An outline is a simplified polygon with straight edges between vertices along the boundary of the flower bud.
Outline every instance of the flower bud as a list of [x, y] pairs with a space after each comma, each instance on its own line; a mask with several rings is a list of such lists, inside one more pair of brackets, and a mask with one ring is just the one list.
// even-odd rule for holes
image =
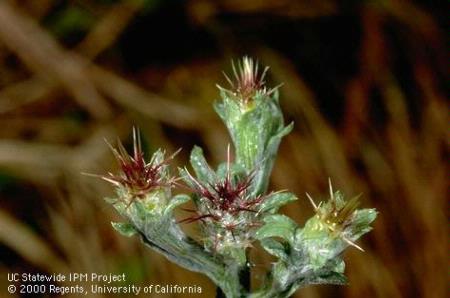
[[129, 155], [120, 141], [118, 141], [117, 149], [109, 145], [119, 165], [120, 169], [118, 174], [109, 173], [105, 176], [101, 176], [101, 178], [115, 185], [118, 196], [118, 201], [125, 205], [126, 209], [138, 200], [143, 207], [152, 212], [157, 213], [161, 213], [168, 202], [175, 179], [169, 175], [168, 166], [168, 162], [174, 157], [177, 152], [165, 160], [164, 153], [160, 150], [155, 152], [149, 162], [145, 161], [142, 149], [140, 136], [138, 129], [133, 129], [133, 155]]
[[359, 204], [358, 197], [355, 197], [350, 200], [346, 201], [343, 196], [339, 191], [333, 192], [330, 181], [330, 198], [327, 202], [316, 205], [311, 197], [307, 194], [315, 210], [316, 214], [306, 222], [305, 227], [301, 230], [297, 236], [298, 240], [297, 243], [301, 244], [302, 248], [308, 252], [311, 262], [315, 267], [319, 268], [327, 262], [340, 254], [346, 247], [351, 246], [363, 251], [363, 249], [355, 243], [358, 238], [371, 230], [370, 224], [375, 219], [377, 212], [373, 209], [357, 209]]
[[228, 89], [219, 86], [222, 101], [215, 104], [215, 109], [229, 130], [236, 150], [236, 163], [240, 164], [248, 173], [255, 171], [255, 182], [258, 186], [256, 192], [261, 193], [266, 191], [269, 177], [281, 138], [292, 130], [292, 125], [284, 126], [283, 116], [278, 101], [278, 87], [270, 89], [266, 87], [264, 79], [268, 68], [266, 67], [260, 75], [258, 71], [258, 64], [248, 57], [244, 57], [238, 64], [238, 69], [233, 65], [235, 80], [234, 82], [226, 76], [232, 88]]

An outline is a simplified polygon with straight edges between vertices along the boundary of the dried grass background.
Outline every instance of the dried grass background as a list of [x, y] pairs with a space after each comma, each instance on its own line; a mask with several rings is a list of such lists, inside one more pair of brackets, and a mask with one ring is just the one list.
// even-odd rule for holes
[[[282, 83], [281, 103], [287, 119], [295, 122], [295, 130], [282, 143], [272, 179], [272, 189], [290, 189], [301, 198], [282, 211], [301, 223], [313, 213], [304, 195], [305, 190], [317, 197], [325, 196], [328, 177], [349, 196], [363, 192], [363, 207], [377, 207], [380, 213], [373, 231], [361, 241], [366, 253], [350, 249], [345, 254], [350, 285], [345, 287], [315, 286], [298, 291], [295, 297], [449, 297], [448, 180], [449, 115], [447, 98], [449, 89], [448, 28], [444, 31], [445, 3], [418, 4], [411, 1], [264, 1], [207, 0], [178, 2], [149, 0], [10, 1], [2, 0], [0, 7], [0, 296], [7, 295], [7, 272], [126, 272], [130, 282], [141, 284], [200, 284], [205, 292], [197, 297], [214, 297], [214, 286], [205, 277], [179, 268], [141, 245], [137, 239], [126, 239], [111, 230], [110, 221], [119, 219], [101, 198], [112, 194], [112, 187], [101, 181], [82, 176], [80, 172], [103, 173], [116, 168], [103, 138], [113, 141], [117, 137], [129, 143], [131, 125], [139, 125], [144, 135], [148, 152], [163, 146], [170, 152], [183, 147], [174, 165], [185, 165], [193, 144], [203, 145], [214, 165], [224, 159], [229, 138], [210, 104], [219, 97], [215, 83], [225, 84], [221, 69], [229, 70], [229, 60], [248, 53], [271, 67], [270, 83]], [[267, 255], [254, 254], [255, 273], [268, 265]], [[187, 230], [195, 234], [195, 227], [187, 226]], [[263, 277], [256, 274], [255, 284]]]

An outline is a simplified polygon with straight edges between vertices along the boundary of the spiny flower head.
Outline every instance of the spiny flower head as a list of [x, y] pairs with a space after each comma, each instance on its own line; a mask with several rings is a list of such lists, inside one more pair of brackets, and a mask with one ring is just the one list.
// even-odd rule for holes
[[350, 240], [346, 235], [345, 230], [352, 225], [355, 213], [359, 204], [359, 196], [353, 198], [348, 201], [344, 200], [340, 192], [333, 192], [331, 181], [329, 181], [330, 198], [328, 202], [322, 204], [316, 205], [311, 196], [307, 192], [306, 194], [314, 208], [318, 220], [317, 223], [316, 228], [320, 230], [327, 229], [333, 237], [340, 237], [350, 245], [355, 247], [363, 251], [363, 249]]
[[215, 251], [227, 246], [246, 247], [250, 245], [255, 226], [259, 226], [258, 212], [260, 204], [264, 201], [267, 196], [263, 195], [254, 196], [250, 193], [253, 179], [253, 174], [247, 175], [232, 175], [231, 166], [228, 152], [227, 168], [225, 177], [221, 178], [217, 177], [217, 180], [212, 182], [204, 182], [195, 178], [186, 170], [186, 179], [197, 197], [197, 210], [183, 209], [196, 214], [181, 221], [188, 223], [200, 221], [208, 237], [213, 239], [212, 244], [206, 246], [212, 246]]
[[237, 66], [232, 62], [233, 73], [234, 75], [234, 81], [224, 73], [224, 75], [230, 85], [231, 91], [218, 86], [221, 90], [225, 90], [235, 98], [241, 101], [246, 106], [257, 94], [268, 95], [273, 92], [276, 88], [268, 90], [265, 85], [265, 77], [269, 67], [265, 67], [261, 73], [259, 71], [259, 64], [249, 57], [244, 56], [241, 61], [238, 61]]
[[185, 221], [190, 222], [202, 219], [208, 218], [220, 224], [225, 228], [232, 228], [232, 225], [227, 225], [227, 222], [222, 220], [228, 215], [235, 217], [237, 216], [242, 212], [258, 212], [253, 208], [256, 206], [263, 200], [263, 196], [258, 196], [252, 199], [248, 194], [248, 189], [252, 181], [252, 177], [248, 176], [236, 182], [228, 176], [223, 180], [210, 185], [204, 184], [189, 174], [189, 178], [195, 185], [194, 191], [205, 204], [201, 209], [205, 209], [205, 213], [199, 210], [200, 214], [196, 217], [186, 219]]
[[159, 151], [154, 154], [148, 164], [144, 158], [139, 131], [133, 128], [133, 155], [129, 155], [119, 139], [117, 149], [113, 147], [108, 143], [120, 167], [120, 172], [116, 174], [109, 173], [105, 176], [101, 176], [101, 178], [119, 187], [126, 189], [133, 199], [143, 197], [148, 193], [160, 187], [172, 187], [176, 179], [168, 176], [167, 166], [169, 161], [180, 151], [176, 152], [167, 159], [163, 159], [163, 153]]

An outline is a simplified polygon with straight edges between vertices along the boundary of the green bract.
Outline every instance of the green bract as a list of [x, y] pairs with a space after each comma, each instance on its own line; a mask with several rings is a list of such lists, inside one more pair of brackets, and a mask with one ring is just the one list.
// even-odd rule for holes
[[[179, 179], [170, 174], [169, 163], [174, 155], [166, 158], [163, 150], [156, 151], [148, 163], [144, 159], [138, 130], [133, 130], [134, 144], [133, 154], [129, 155], [119, 141], [117, 150], [111, 147], [121, 169], [118, 175], [109, 174], [101, 177], [116, 187], [117, 198], [107, 199], [124, 219], [123, 223], [112, 223], [113, 228], [123, 235], [129, 237], [137, 235], [148, 246], [184, 268], [205, 274], [218, 286], [218, 294], [231, 298], [246, 297], [289, 297], [299, 288], [313, 284], [346, 284], [344, 273], [345, 264], [341, 258], [343, 250], [349, 246], [361, 249], [355, 242], [364, 234], [369, 232], [377, 214], [374, 209], [358, 209], [358, 199], [345, 200], [341, 193], [333, 191], [330, 182], [330, 199], [317, 205], [308, 194], [316, 214], [302, 227], [288, 217], [278, 213], [280, 207], [298, 198], [287, 191], [268, 191], [268, 183], [282, 137], [290, 132], [294, 125], [285, 126], [278, 100], [278, 88], [268, 89], [265, 85], [264, 78], [268, 67], [259, 74], [257, 63], [245, 56], [237, 67], [233, 65], [234, 81], [228, 78], [230, 89], [220, 88], [221, 101], [215, 103], [215, 109], [227, 127], [233, 142], [235, 159], [231, 160], [230, 147], [226, 160], [214, 170], [207, 162], [200, 147], [193, 147], [190, 157], [192, 172], [186, 168], [179, 168]], [[258, 240], [265, 251], [277, 258], [262, 288], [251, 293], [249, 284], [250, 262], [247, 254]], [[200, 240], [191, 239], [179, 228], [182, 223], [197, 223], [200, 228]], [[174, 208], [191, 200], [195, 209], [183, 209], [190, 214], [177, 221], [173, 214]], [[180, 185], [180, 178], [189, 190], [187, 194], [173, 195], [172, 189]]]

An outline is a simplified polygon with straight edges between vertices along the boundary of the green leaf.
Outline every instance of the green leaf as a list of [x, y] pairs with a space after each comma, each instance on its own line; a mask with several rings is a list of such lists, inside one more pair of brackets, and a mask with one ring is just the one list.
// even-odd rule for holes
[[327, 284], [340, 285], [344, 285], [348, 283], [348, 279], [347, 278], [344, 274], [337, 272], [330, 271], [319, 275], [312, 279], [307, 281], [310, 284]]
[[159, 164], [163, 163], [165, 158], [165, 154], [163, 150], [159, 148], [159, 149], [154, 152], [150, 160], [150, 163], [155, 164]]
[[238, 180], [246, 177], [247, 175], [245, 168], [243, 168], [241, 164], [232, 163], [229, 166], [227, 162], [224, 162], [218, 165], [217, 172], [216, 171], [217, 178], [215, 179], [224, 180], [227, 176], [227, 172], [229, 169], [231, 173], [231, 177], [234, 179], [238, 179]]
[[373, 229], [370, 225], [376, 218], [378, 212], [374, 209], [358, 209], [360, 210], [356, 210], [352, 220], [349, 228], [351, 232], [351, 236], [350, 236], [354, 241], [371, 230]]
[[108, 203], [113, 205], [114, 204], [118, 202], [120, 200], [117, 198], [104, 197], [104, 199], [103, 197], [104, 201]]
[[287, 255], [286, 248], [282, 243], [272, 238], [265, 238], [260, 241], [262, 247], [270, 254], [279, 258], [283, 260], [287, 260]]
[[192, 180], [188, 171], [186, 168], [180, 168], [180, 167], [178, 168], [179, 174], [182, 179], [190, 188], [195, 189], [196, 187], [196, 185], [193, 180]]
[[297, 200], [297, 198], [294, 194], [285, 192], [278, 192], [276, 193], [271, 194], [261, 203], [261, 207], [259, 211], [260, 212], [268, 212], [273, 213], [277, 212], [280, 207], [290, 202]]
[[113, 207], [119, 214], [124, 215], [124, 212], [125, 214], [127, 204], [125, 203], [125, 199], [127, 195], [123, 187], [120, 187], [116, 189], [117, 196], [115, 198], [105, 197], [104, 200], [108, 203], [112, 205]]
[[264, 218], [265, 223], [256, 233], [255, 237], [260, 240], [265, 238], [274, 237], [279, 237], [284, 239], [292, 243], [293, 238], [297, 225], [293, 220], [286, 216], [282, 215], [269, 215]]
[[281, 139], [292, 131], [294, 124], [292, 121], [290, 124], [286, 126], [281, 128], [278, 132], [271, 137], [267, 145], [266, 151], [266, 155], [275, 157], [278, 150], [279, 143], [281, 142]]
[[137, 216], [133, 218], [135, 219], [134, 220], [140, 219], [138, 220], [145, 222], [149, 215], [149, 213], [141, 201], [135, 200], [131, 205], [129, 208], [133, 208], [134, 214]]
[[198, 179], [203, 182], [210, 183], [214, 181], [215, 179], [215, 174], [208, 164], [204, 156], [202, 148], [199, 147], [195, 145], [191, 152], [190, 158], [190, 162], [193, 168]]
[[367, 226], [371, 224], [376, 218], [378, 212], [374, 209], [360, 209], [355, 212], [355, 217], [352, 221], [352, 223], [358, 226], [364, 225]]
[[121, 223], [111, 222], [112, 227], [122, 235], [128, 237], [134, 236], [137, 232], [133, 225], [129, 223]]
[[164, 211], [164, 215], [169, 215], [173, 210], [175, 208], [178, 206], [187, 202], [191, 199], [190, 196], [189, 196], [185, 194], [181, 194], [177, 195], [172, 198]]
[[291, 131], [293, 127], [293, 123], [290, 123], [288, 126], [284, 127], [281, 126], [280, 130], [275, 134], [271, 136], [269, 140], [263, 153], [264, 159], [261, 165], [257, 166], [260, 168], [255, 178], [255, 188], [258, 192], [262, 192], [266, 191], [270, 177], [270, 176], [274, 162], [275, 161], [281, 139]]
[[345, 262], [339, 257], [337, 257], [333, 259], [328, 266], [331, 267], [333, 272], [339, 273], [343, 274], [345, 270]]

